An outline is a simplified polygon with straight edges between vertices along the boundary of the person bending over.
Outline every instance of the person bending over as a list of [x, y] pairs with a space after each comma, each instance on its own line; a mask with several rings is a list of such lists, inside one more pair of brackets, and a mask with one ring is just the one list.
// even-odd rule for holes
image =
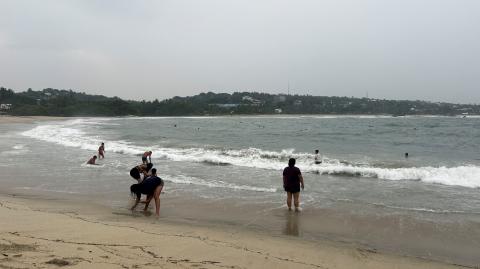
[[153, 198], [155, 201], [156, 211], [156, 215], [159, 216], [160, 204], [160, 195], [163, 188], [164, 184], [163, 180], [157, 176], [156, 172], [157, 170], [153, 167], [151, 176], [145, 179], [140, 183], [131, 185], [130, 189], [132, 194], [136, 195], [136, 199], [135, 203], [131, 209], [134, 210], [140, 202], [141, 194], [146, 194], [147, 196], [145, 203], [144, 211], [147, 211], [150, 202]]
[[150, 175], [148, 174], [153, 165], [154, 164], [149, 163], [147, 164], [142, 164], [135, 167], [130, 170], [130, 173], [131, 177], [135, 179], [140, 183], [142, 182], [142, 179], [141, 174], [143, 174], [143, 177], [144, 179], [148, 177]]
[[299, 206], [300, 202], [299, 200], [300, 192], [300, 186], [303, 191], [304, 187], [304, 181], [301, 172], [299, 168], [295, 166], [295, 162], [296, 162], [294, 158], [290, 158], [288, 163], [288, 167], [285, 168], [283, 172], [283, 185], [284, 189], [287, 193], [287, 202], [288, 210], [291, 210], [292, 197], [293, 195], [294, 201], [295, 211], [299, 212], [301, 210]]

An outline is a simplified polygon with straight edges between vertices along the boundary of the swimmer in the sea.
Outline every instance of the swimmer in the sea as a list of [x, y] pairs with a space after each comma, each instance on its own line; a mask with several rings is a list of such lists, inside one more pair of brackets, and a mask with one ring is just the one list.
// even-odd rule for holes
[[142, 161], [144, 164], [151, 163], [151, 159], [152, 151], [147, 151], [143, 154], [142, 159]]
[[95, 162], [97, 158], [97, 157], [95, 154], [93, 157], [88, 160], [86, 164], [93, 165], [97, 165]]
[[315, 159], [315, 164], [321, 164], [322, 162], [321, 158], [319, 154], [319, 150], [317, 150], [319, 149], [315, 150], [315, 157], [314, 161]]

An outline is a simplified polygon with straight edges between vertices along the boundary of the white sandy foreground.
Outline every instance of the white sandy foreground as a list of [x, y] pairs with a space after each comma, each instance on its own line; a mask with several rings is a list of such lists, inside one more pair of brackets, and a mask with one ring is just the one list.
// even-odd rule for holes
[[203, 228], [190, 225], [177, 225], [165, 223], [153, 216], [137, 218], [127, 215], [117, 217], [107, 210], [101, 214], [93, 213], [93, 208], [86, 207], [82, 210], [74, 209], [63, 201], [46, 201], [33, 197], [21, 198], [8, 195], [0, 195], [0, 268], [164, 268], [394, 268], [458, 268], [455, 266], [414, 258], [381, 254], [351, 246], [343, 246], [329, 242], [311, 242], [296, 238], [276, 237], [245, 231], [233, 231]]

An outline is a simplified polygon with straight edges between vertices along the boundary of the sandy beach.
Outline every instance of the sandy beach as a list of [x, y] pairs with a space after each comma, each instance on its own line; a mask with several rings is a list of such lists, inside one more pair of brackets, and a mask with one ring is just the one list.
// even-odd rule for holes
[[152, 216], [140, 216], [133, 214], [129, 216], [113, 215], [108, 209], [82, 202], [81, 204], [69, 201], [43, 199], [38, 197], [22, 197], [3, 194], [0, 198], [0, 268], [57, 268], [63, 266], [67, 268], [457, 268], [457, 266], [445, 264], [414, 258], [380, 254], [373, 250], [363, 249], [353, 246], [346, 246], [330, 242], [311, 242], [294, 238], [274, 237], [239, 230], [233, 231], [167, 223]]
[[38, 121], [47, 121], [62, 120], [66, 118], [64, 117], [60, 117], [40, 116], [18, 116], [0, 115], [0, 124], [22, 123], [32, 123]]

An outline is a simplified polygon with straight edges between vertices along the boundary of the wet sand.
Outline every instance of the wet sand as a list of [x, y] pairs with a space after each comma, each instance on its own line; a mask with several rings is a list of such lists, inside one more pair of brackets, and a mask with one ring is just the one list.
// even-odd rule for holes
[[40, 116], [18, 116], [0, 115], [0, 124], [24, 123], [33, 123], [37, 121], [48, 121], [61, 120], [68, 119], [65, 117], [60, 117]]
[[34, 196], [14, 196], [2, 194], [0, 200], [0, 268], [57, 268], [61, 266], [68, 268], [441, 268], [460, 268], [457, 266], [420, 259], [378, 253], [374, 250], [364, 249], [352, 246], [320, 241], [313, 242], [296, 238], [275, 237], [246, 230], [232, 230], [174, 223], [137, 212], [126, 214], [113, 214], [109, 208], [83, 202], [58, 199], [45, 199]]

